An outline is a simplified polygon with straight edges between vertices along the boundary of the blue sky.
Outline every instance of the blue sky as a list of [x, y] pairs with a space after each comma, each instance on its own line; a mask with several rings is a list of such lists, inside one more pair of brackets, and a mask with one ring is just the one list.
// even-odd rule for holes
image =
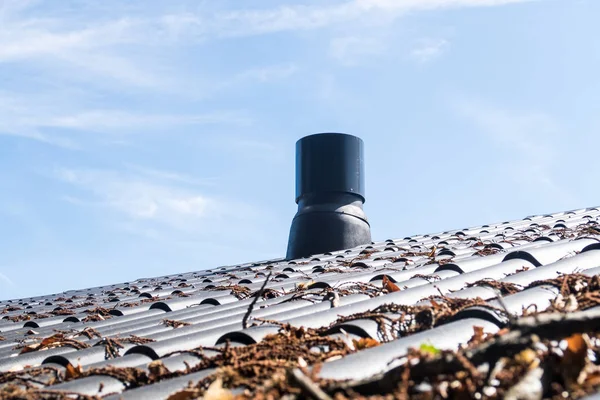
[[294, 142], [304, 135], [332, 130], [361, 136], [366, 145], [367, 212], [375, 241], [519, 218], [527, 215], [599, 205], [597, 152], [600, 141], [600, 25], [600, 2], [593, 0], [377, 0], [109, 1], [59, 1], [0, 0], [0, 298], [23, 297], [284, 256], [291, 219], [294, 214]]

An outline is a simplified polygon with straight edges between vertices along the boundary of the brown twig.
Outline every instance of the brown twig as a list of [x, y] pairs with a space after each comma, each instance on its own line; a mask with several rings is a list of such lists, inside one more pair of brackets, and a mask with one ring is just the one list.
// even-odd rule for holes
[[291, 369], [290, 375], [293, 379], [300, 387], [303, 391], [312, 397], [318, 400], [334, 400], [328, 395], [317, 385], [309, 378], [298, 368]]
[[248, 326], [248, 320], [253, 310], [253, 308], [255, 304], [262, 295], [263, 292], [272, 274], [272, 271], [270, 271], [258, 292], [256, 294], [254, 298], [250, 304], [246, 313], [243, 318], [242, 323], [243, 330], [244, 328], [245, 330]]
[[509, 310], [502, 296], [502, 295], [501, 291], [495, 288], [493, 288], [494, 293], [495, 291], [497, 301], [505, 312], [508, 319], [510, 326], [514, 325], [517, 320], [517, 319]]

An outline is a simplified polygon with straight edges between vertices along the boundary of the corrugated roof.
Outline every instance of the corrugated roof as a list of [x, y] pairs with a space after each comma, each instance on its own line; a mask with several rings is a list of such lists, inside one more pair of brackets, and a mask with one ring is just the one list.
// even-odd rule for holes
[[596, 277], [600, 270], [600, 209], [588, 208], [433, 234], [391, 239], [366, 246], [289, 261], [281, 259], [152, 278], [25, 299], [0, 301], [0, 398], [63, 398], [63, 393], [129, 399], [196, 398], [209, 389], [213, 395], [221, 383], [240, 396], [277, 398], [285, 394], [323, 398], [363, 395], [387, 395], [421, 398], [521, 398], [518, 391], [542, 395], [579, 397], [593, 392], [600, 383], [596, 360], [596, 333], [600, 327], [600, 285]]

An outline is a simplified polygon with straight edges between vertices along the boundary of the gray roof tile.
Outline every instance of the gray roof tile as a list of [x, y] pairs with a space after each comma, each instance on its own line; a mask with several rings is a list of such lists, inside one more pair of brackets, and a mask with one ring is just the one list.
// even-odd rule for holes
[[[197, 382], [216, 372], [214, 368], [196, 371], [207, 357], [218, 356], [229, 346], [252, 346], [285, 329], [286, 325], [319, 330], [323, 336], [340, 339], [351, 347], [364, 337], [383, 342], [378, 346], [360, 350], [320, 365], [319, 377], [330, 379], [362, 379], [389, 370], [406, 358], [409, 348], [429, 344], [439, 351], [446, 349], [455, 350], [472, 338], [475, 326], [493, 334], [510, 323], [506, 311], [515, 317], [552, 306], [561, 290], [560, 286], [546, 281], [569, 274], [600, 275], [600, 211], [596, 208], [587, 208], [427, 235], [417, 235], [290, 261], [279, 259], [151, 278], [142, 278], [135, 281], [24, 299], [0, 300], [0, 372], [24, 370], [40, 365], [53, 366], [63, 375], [67, 368], [82, 366], [83, 371], [100, 371], [87, 377], [56, 383], [48, 388], [92, 395], [118, 394], [107, 398], [142, 399], [163, 398], [187, 386], [189, 381]], [[108, 369], [138, 368], [146, 372], [157, 359], [172, 373], [172, 378], [162, 378], [150, 385], [137, 388], [135, 383], [102, 373]], [[398, 327], [400, 312], [389, 305], [414, 312], [413, 318], [425, 318], [442, 301], [466, 305], [442, 321], [429, 321], [430, 329], [412, 329], [425, 322], [415, 319], [407, 322], [406, 331], [388, 331]], [[81, 350], [67, 345], [23, 353], [23, 347], [36, 345], [58, 331], [78, 342]], [[269, 272], [273, 274], [251, 315], [249, 326], [244, 329], [242, 320]], [[122, 342], [115, 359], [107, 359], [107, 338]], [[384, 276], [400, 289], [392, 292], [383, 283]], [[51, 381], [49, 373], [40, 375], [38, 386]], [[507, 291], [499, 299], [496, 287]], [[72, 336], [85, 329], [89, 335]], [[334, 292], [340, 298], [332, 304]], [[10, 383], [0, 384], [0, 391]]]
[[327, 379], [362, 379], [381, 372], [393, 365], [393, 361], [407, 354], [408, 349], [412, 347], [418, 347], [423, 344], [430, 344], [439, 350], [446, 349], [455, 349], [459, 344], [467, 342], [473, 334], [473, 326], [482, 326], [487, 333], [494, 333], [499, 329], [496, 325], [480, 319], [468, 319], [463, 321], [452, 322], [430, 330], [418, 333], [349, 355], [342, 359], [323, 364], [320, 371], [320, 377]]

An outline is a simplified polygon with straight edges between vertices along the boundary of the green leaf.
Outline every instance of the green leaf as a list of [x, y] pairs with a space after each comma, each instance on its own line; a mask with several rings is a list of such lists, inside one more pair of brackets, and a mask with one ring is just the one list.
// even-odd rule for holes
[[420, 345], [419, 349], [422, 351], [424, 351], [434, 355], [438, 355], [440, 352], [440, 350], [433, 345], [429, 343], [424, 343]]

